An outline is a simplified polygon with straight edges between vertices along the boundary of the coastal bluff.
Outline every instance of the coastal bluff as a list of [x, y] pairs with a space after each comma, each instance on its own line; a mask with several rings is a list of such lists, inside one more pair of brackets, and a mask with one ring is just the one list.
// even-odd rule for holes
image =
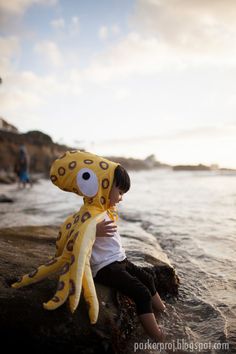
[[[78, 308], [72, 316], [66, 304], [53, 311], [45, 311], [42, 304], [54, 294], [57, 284], [57, 276], [52, 276], [38, 283], [19, 289], [9, 287], [19, 276], [29, 272], [54, 256], [55, 246], [55, 241], [58, 231], [58, 225], [55, 226], [25, 226], [0, 229], [0, 285], [1, 289], [0, 316], [0, 329], [2, 346], [11, 349], [15, 348], [16, 342], [18, 350], [25, 352], [58, 353], [83, 353], [87, 354], [98, 353], [127, 353], [133, 351], [133, 342], [142, 335], [142, 330], [137, 317], [134, 303], [127, 297], [109, 288], [96, 283], [96, 287], [100, 308], [98, 322], [94, 325], [90, 325], [88, 315], [87, 306], [82, 295]], [[153, 274], [157, 289], [163, 297], [175, 297], [178, 292], [179, 280], [167, 257], [163, 252], [158, 244], [149, 239], [147, 249], [140, 248], [138, 241], [134, 239], [135, 234], [143, 232], [140, 239], [147, 236], [146, 231], [129, 227], [124, 219], [121, 224], [121, 233], [127, 253], [128, 258], [137, 263], [142, 263], [146, 270]]]
[[[31, 131], [27, 133], [22, 134], [17, 132], [0, 130], [0, 170], [3, 174], [3, 172], [10, 174], [9, 175], [14, 173], [14, 168], [20, 145], [24, 144], [26, 147], [30, 157], [30, 171], [33, 173], [37, 173], [48, 174], [49, 169], [52, 162], [59, 156], [63, 154], [66, 150], [71, 149], [65, 145], [61, 145], [53, 142], [50, 136], [39, 131]], [[14, 175], [12, 178], [14, 179]]]
[[[2, 126], [0, 123], [0, 183], [10, 184], [17, 182], [17, 177], [14, 171], [16, 161], [19, 151], [20, 146], [24, 144], [26, 146], [30, 160], [30, 175], [40, 175], [40, 177], [48, 177], [51, 164], [56, 159], [69, 150], [79, 150], [84, 151], [83, 147], [71, 147], [53, 142], [52, 138], [48, 135], [40, 131], [30, 131], [26, 133], [20, 133], [17, 128], [8, 123], [2, 119]], [[154, 155], [150, 155], [143, 159], [119, 157], [115, 156], [103, 156], [121, 164], [128, 170], [138, 170], [169, 167], [167, 164], [163, 164], [156, 160]]]

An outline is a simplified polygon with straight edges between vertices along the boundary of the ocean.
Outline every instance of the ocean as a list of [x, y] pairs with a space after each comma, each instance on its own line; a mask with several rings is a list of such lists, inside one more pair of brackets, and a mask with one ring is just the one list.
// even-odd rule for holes
[[[138, 225], [155, 238], [169, 258], [180, 279], [179, 295], [177, 299], [166, 299], [168, 311], [166, 315], [162, 315], [159, 320], [167, 335], [168, 342], [173, 344], [163, 352], [173, 352], [175, 347], [175, 353], [236, 353], [236, 242], [235, 238], [236, 226], [236, 174], [230, 172], [208, 171], [186, 171], [176, 172], [169, 170], [158, 169], [149, 171], [130, 171], [131, 181], [131, 189], [124, 197], [119, 207], [119, 211], [122, 218], [129, 222], [130, 227]], [[15, 203], [10, 204], [4, 203], [0, 204], [0, 227], [7, 227], [25, 225], [38, 225], [59, 224], [63, 222], [68, 215], [80, 207], [82, 200], [77, 196], [59, 190], [48, 180], [40, 180], [32, 189], [18, 190], [16, 185], [5, 186], [1, 185], [1, 194], [5, 194], [15, 199]], [[155, 351], [144, 350], [143, 352], [150, 353]], [[145, 244], [145, 238], [141, 241]]]

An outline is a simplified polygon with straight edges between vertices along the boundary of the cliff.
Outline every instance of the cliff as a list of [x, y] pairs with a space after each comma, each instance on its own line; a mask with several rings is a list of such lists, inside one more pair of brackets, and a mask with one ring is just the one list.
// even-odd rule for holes
[[15, 133], [19, 133], [18, 129], [13, 125], [8, 123], [8, 122], [1, 117], [0, 118], [0, 129], [4, 131], [14, 132]]
[[9, 173], [14, 171], [14, 167], [19, 148], [23, 143], [26, 147], [30, 157], [30, 171], [34, 173], [48, 173], [51, 164], [53, 160], [59, 156], [65, 151], [73, 148], [70, 148], [64, 145], [57, 144], [52, 141], [51, 137], [39, 131], [32, 131], [23, 134], [14, 132], [12, 131], [0, 130], [0, 170], [4, 171]]

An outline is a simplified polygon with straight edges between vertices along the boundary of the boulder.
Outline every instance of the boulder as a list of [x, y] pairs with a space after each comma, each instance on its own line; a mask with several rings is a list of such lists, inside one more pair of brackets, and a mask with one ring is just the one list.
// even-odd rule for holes
[[[66, 304], [54, 311], [45, 311], [42, 304], [54, 295], [57, 283], [57, 276], [52, 276], [38, 283], [19, 289], [9, 287], [17, 278], [42, 264], [54, 255], [56, 238], [59, 226], [23, 227], [4, 228], [0, 230], [0, 285], [1, 289], [0, 316], [1, 345], [9, 351], [17, 346], [17, 350], [22, 352], [63, 353], [125, 353], [133, 351], [133, 343], [140, 328], [135, 309], [135, 305], [130, 299], [111, 289], [98, 284], [96, 286], [100, 309], [98, 321], [94, 326], [89, 323], [87, 307], [82, 295], [78, 308], [72, 316]], [[151, 265], [145, 268], [154, 274], [157, 287], [164, 290], [165, 294], [176, 295], [178, 290], [178, 278], [173, 269], [169, 264], [159, 261], [150, 255]]]
[[0, 197], [0, 203], [12, 203], [15, 201], [11, 198], [10, 198], [3, 194], [1, 194]]
[[17, 178], [16, 174], [12, 173], [8, 173], [4, 171], [0, 171], [0, 184], [11, 184], [17, 182]]

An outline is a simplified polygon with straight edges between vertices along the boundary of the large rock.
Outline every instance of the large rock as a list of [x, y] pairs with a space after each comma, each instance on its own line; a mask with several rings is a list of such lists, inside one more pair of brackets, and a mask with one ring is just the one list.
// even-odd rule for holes
[[[66, 304], [54, 311], [45, 311], [41, 304], [51, 298], [55, 291], [58, 277], [53, 276], [38, 283], [19, 289], [10, 288], [10, 284], [16, 280], [17, 276], [25, 274], [46, 261], [54, 255], [55, 247], [55, 240], [58, 230], [58, 226], [44, 226], [42, 227], [28, 227], [6, 228], [0, 230], [0, 284], [1, 288], [0, 315], [1, 346], [6, 345], [8, 353], [17, 345], [18, 351], [26, 352], [57, 353], [120, 353], [133, 352], [133, 341], [139, 330], [139, 326], [134, 305], [131, 300], [109, 288], [96, 284], [96, 288], [100, 306], [99, 321], [94, 325], [90, 325], [85, 301], [82, 296], [78, 309], [72, 316]], [[147, 266], [147, 270], [152, 272], [155, 277], [157, 287], [166, 293], [177, 294], [178, 284], [178, 278], [170, 265], [158, 260], [151, 254], [150, 258], [152, 266]]]
[[0, 194], [0, 203], [12, 203], [15, 201], [11, 198], [10, 198], [3, 194]]

